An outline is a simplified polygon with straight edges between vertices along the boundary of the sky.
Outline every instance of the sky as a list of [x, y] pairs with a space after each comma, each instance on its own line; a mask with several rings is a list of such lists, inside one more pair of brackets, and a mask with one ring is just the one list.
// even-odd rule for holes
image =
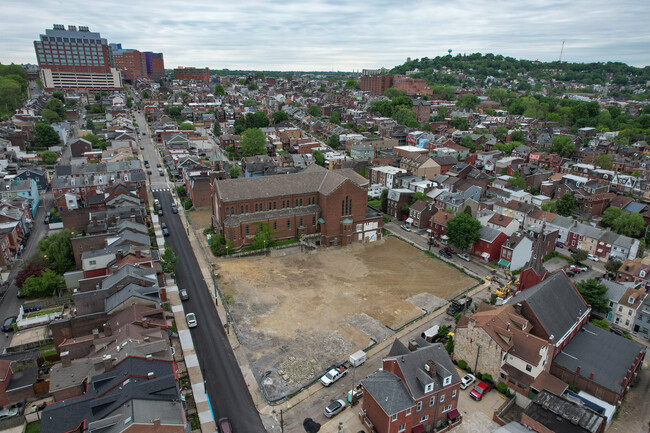
[[0, 63], [36, 63], [33, 41], [55, 24], [85, 25], [112, 43], [122, 43], [122, 47], [164, 53], [165, 68], [184, 66], [253, 70], [354, 71], [365, 68], [392, 67], [404, 63], [409, 58], [445, 56], [450, 48], [453, 54], [492, 53], [530, 60], [557, 61], [564, 41], [562, 60], [575, 62], [616, 61], [642, 67], [650, 64], [650, 0], [489, 0], [433, 0], [423, 1], [401, 0], [243, 0], [183, 1], [45, 0], [7, 1], [0, 2]]

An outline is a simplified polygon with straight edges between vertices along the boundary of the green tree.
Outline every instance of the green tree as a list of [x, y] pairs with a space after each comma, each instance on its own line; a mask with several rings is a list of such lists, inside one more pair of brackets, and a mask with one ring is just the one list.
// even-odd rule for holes
[[21, 107], [26, 96], [26, 94], [18, 80], [8, 76], [0, 76], [0, 117], [10, 117], [15, 111], [15, 110]]
[[639, 237], [645, 227], [645, 222], [642, 216], [637, 213], [630, 213], [622, 211], [621, 209], [610, 207], [603, 212], [601, 223], [602, 226], [610, 228], [620, 234], [631, 237]]
[[622, 262], [618, 260], [610, 260], [605, 263], [605, 268], [607, 272], [611, 275], [615, 275], [618, 271], [622, 265]]
[[20, 288], [21, 288], [28, 277], [33, 276], [39, 277], [46, 269], [45, 267], [35, 261], [30, 261], [26, 266], [17, 273], [14, 282]]
[[610, 170], [613, 166], [612, 160], [610, 156], [606, 154], [604, 154], [597, 156], [594, 160], [594, 164], [597, 166], [602, 168], [606, 170]]
[[360, 85], [359, 81], [352, 79], [350, 79], [346, 81], [345, 86], [346, 88], [355, 89], [360, 89]]
[[37, 298], [57, 295], [58, 291], [64, 287], [63, 278], [51, 269], [46, 269], [39, 276], [33, 275], [28, 277], [24, 282], [20, 293], [31, 298]]
[[313, 150], [312, 153], [314, 160], [316, 164], [322, 167], [324, 167], [325, 162], [323, 153], [319, 150]]
[[47, 262], [49, 268], [61, 275], [75, 268], [75, 262], [71, 243], [72, 231], [67, 228], [57, 233], [52, 234], [41, 240], [38, 245], [38, 251], [43, 254]]
[[580, 263], [588, 258], [588, 253], [585, 251], [580, 249], [576, 249], [571, 254], [572, 259], [575, 264]]
[[391, 101], [387, 99], [383, 99], [383, 100], [371, 102], [370, 105], [370, 111], [373, 113], [378, 113], [385, 117], [391, 117], [393, 110], [393, 105]]
[[219, 83], [218, 82], [215, 86], [214, 92], [214, 96], [226, 96], [226, 92], [223, 86]]
[[397, 107], [392, 116], [392, 118], [400, 124], [410, 127], [418, 127], [419, 125], [416, 119], [416, 116], [412, 109], [402, 105]]
[[214, 136], [218, 138], [220, 137], [222, 132], [220, 122], [217, 120], [215, 120], [213, 124], [213, 129], [212, 129]]
[[333, 111], [330, 117], [330, 122], [334, 124], [341, 125], [341, 121], [339, 115], [340, 114], [336, 111]]
[[41, 111], [41, 116], [46, 122], [51, 123], [57, 122], [61, 120], [60, 116], [54, 111], [46, 108]]
[[575, 149], [575, 145], [574, 144], [569, 136], [560, 135], [554, 137], [552, 141], [551, 152], [552, 152], [564, 157], [567, 157], [571, 155]]
[[334, 149], [338, 149], [340, 145], [338, 138], [335, 134], [332, 134], [328, 139], [326, 143], [329, 146]]
[[472, 216], [472, 209], [468, 204], [463, 211], [464, 213], [469, 215]]
[[508, 132], [507, 128], [503, 126], [498, 126], [495, 130], [494, 134], [498, 141], [504, 141], [506, 137]]
[[262, 249], [272, 247], [276, 244], [272, 231], [271, 231], [268, 223], [260, 223], [259, 226], [260, 228], [255, 235], [253, 239], [252, 245], [254, 249]]
[[557, 213], [562, 216], [568, 217], [572, 215], [576, 207], [576, 200], [573, 194], [569, 193], [562, 196], [559, 201], [557, 209]]
[[127, 97], [126, 106], [128, 108], [132, 108], [133, 104], [133, 98], [131, 97]]
[[385, 96], [392, 99], [393, 98], [401, 96], [406, 96], [406, 91], [404, 90], [400, 90], [391, 87], [384, 92], [384, 96]]
[[604, 314], [610, 313], [611, 309], [609, 306], [609, 300], [605, 295], [608, 289], [605, 285], [599, 284], [598, 280], [592, 278], [584, 281], [579, 281], [574, 284], [584, 299], [592, 308], [594, 310]]
[[446, 233], [451, 243], [458, 248], [464, 251], [480, 238], [481, 223], [469, 215], [463, 212], [448, 220], [447, 224]]
[[641, 173], [639, 169], [635, 169], [633, 173], [631, 173], [631, 177], [632, 176], [637, 178], [641, 176]]
[[490, 100], [498, 102], [502, 105], [506, 103], [509, 98], [509, 93], [506, 89], [500, 88], [491, 88], [486, 91], [486, 94], [489, 96]]
[[233, 165], [230, 166], [230, 178], [238, 178], [240, 175], [240, 170], [238, 166], [233, 164]]
[[150, 95], [148, 90], [143, 90], [142, 95], [142, 99], [149, 99]]
[[467, 118], [458, 116], [455, 116], [451, 118], [450, 124], [453, 128], [464, 131], [468, 130], [468, 125]]
[[476, 150], [476, 145], [474, 141], [470, 135], [465, 135], [461, 140], [461, 145], [464, 147], [468, 148], [471, 152], [475, 152]]
[[251, 156], [267, 154], [266, 141], [267, 143], [266, 137], [260, 128], [250, 128], [243, 132], [240, 143], [242, 156]]
[[53, 164], [57, 161], [58, 157], [58, 153], [48, 150], [47, 150], [40, 153], [40, 157], [43, 163], [48, 164]]
[[180, 124], [179, 129], [180, 130], [196, 130], [196, 128], [192, 123], [184, 122]]
[[173, 273], [178, 262], [178, 257], [174, 253], [172, 249], [166, 246], [163, 252], [160, 257], [161, 261], [161, 266], [164, 273]]
[[215, 256], [221, 256], [226, 255], [234, 250], [234, 245], [232, 241], [226, 239], [221, 233], [213, 235], [210, 239], [210, 248], [212, 252]]
[[59, 144], [60, 142], [60, 138], [58, 134], [50, 124], [40, 122], [36, 124], [35, 129], [35, 140], [36, 144], [40, 147], [47, 147]]
[[480, 102], [480, 100], [476, 95], [469, 93], [463, 94], [458, 97], [457, 105], [463, 108], [471, 110], [475, 110], [478, 106]]
[[502, 142], [497, 143], [493, 146], [495, 150], [499, 150], [502, 151], [508, 155], [510, 155], [514, 149], [516, 147], [523, 144], [524, 143], [513, 141], [506, 143], [500, 143]]
[[509, 180], [508, 182], [515, 187], [525, 190], [526, 188], [526, 179], [522, 177], [519, 171], [515, 171], [512, 176]]
[[384, 214], [385, 213], [387, 212], [388, 198], [388, 189], [383, 189], [381, 193], [380, 200], [380, 204], [381, 210]]
[[99, 149], [104, 150], [107, 148], [108, 144], [106, 140], [106, 139], [98, 137], [97, 135], [93, 134], [88, 134], [83, 137], [83, 138], [91, 143], [93, 147]]
[[250, 83], [248, 86], [248, 90], [252, 91], [260, 89], [259, 88], [259, 86], [255, 83]]
[[525, 138], [524, 133], [520, 130], [514, 130], [510, 135], [510, 140], [512, 141], [523, 142], [521, 143], [525, 142]]
[[428, 197], [425, 193], [421, 192], [414, 192], [416, 193], [412, 194], [410, 199], [409, 200], [409, 206], [412, 205], [419, 200], [425, 201], [426, 202], [428, 201]]
[[451, 355], [454, 351], [454, 343], [453, 336], [450, 336], [445, 346], [446, 351]]
[[52, 97], [57, 99], [61, 101], [61, 102], [65, 104], [65, 96], [63, 92], [59, 91], [55, 91], [52, 93]]
[[272, 113], [271, 118], [273, 124], [277, 124], [283, 121], [288, 121], [289, 117], [287, 113], [283, 111], [274, 111], [276, 112]]
[[85, 126], [85, 129], [93, 132], [94, 134], [95, 128], [94, 123], [91, 118], [87, 119]]
[[308, 109], [308, 114], [314, 117], [321, 117], [322, 115], [322, 111], [320, 107], [315, 105], [311, 105]]

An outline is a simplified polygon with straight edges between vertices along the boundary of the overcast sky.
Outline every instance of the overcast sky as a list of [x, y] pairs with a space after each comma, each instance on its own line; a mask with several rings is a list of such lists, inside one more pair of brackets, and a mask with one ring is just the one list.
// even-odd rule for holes
[[559, 59], [562, 40], [566, 41], [562, 60], [578, 62], [618, 61], [637, 66], [650, 65], [650, 0], [491, 0], [487, 1], [449, 0], [412, 1], [406, 0], [281, 0], [144, 1], [46, 0], [6, 1], [1, 2], [0, 27], [0, 63], [37, 63], [32, 42], [54, 24], [87, 25], [111, 43], [122, 43], [122, 47], [164, 53], [165, 67], [188, 66], [235, 69], [348, 71], [383, 66], [389, 68], [403, 63], [406, 58], [435, 57], [452, 49], [454, 54], [475, 52], [501, 54], [523, 59], [547, 61]]

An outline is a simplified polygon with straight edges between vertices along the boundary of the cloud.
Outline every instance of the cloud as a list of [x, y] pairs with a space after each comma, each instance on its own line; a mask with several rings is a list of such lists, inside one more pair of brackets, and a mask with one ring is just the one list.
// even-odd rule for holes
[[156, 2], [136, 0], [106, 2], [33, 0], [5, 5], [0, 23], [0, 62], [35, 63], [33, 41], [54, 23], [87, 25], [110, 42], [122, 43], [123, 47], [164, 53], [166, 67], [185, 66], [208, 66], [213, 68], [283, 70], [348, 70], [402, 64], [406, 58], [433, 57], [446, 54], [450, 47], [454, 53], [488, 52], [533, 60], [555, 60], [559, 57], [562, 41], [566, 41], [562, 60], [582, 62], [619, 61], [638, 66], [650, 65], [650, 33], [645, 22], [650, 14], [650, 2], [590, 0], [561, 1], [535, 0], [510, 1], [428, 0], [377, 1], [361, 0], [354, 2], [339, 0], [248, 0], [237, 2], [198, 0], [188, 3], [166, 0]]

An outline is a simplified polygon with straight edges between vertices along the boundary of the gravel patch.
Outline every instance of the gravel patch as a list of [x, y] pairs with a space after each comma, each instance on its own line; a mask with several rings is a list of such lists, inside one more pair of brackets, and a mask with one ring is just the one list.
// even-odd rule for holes
[[378, 342], [383, 341], [392, 336], [394, 333], [379, 321], [364, 313], [347, 317], [346, 321], [351, 324], [364, 333]]
[[425, 292], [416, 295], [405, 300], [420, 308], [428, 312], [432, 312], [438, 308], [444, 306], [447, 302], [447, 300], [438, 297], [430, 293]]

